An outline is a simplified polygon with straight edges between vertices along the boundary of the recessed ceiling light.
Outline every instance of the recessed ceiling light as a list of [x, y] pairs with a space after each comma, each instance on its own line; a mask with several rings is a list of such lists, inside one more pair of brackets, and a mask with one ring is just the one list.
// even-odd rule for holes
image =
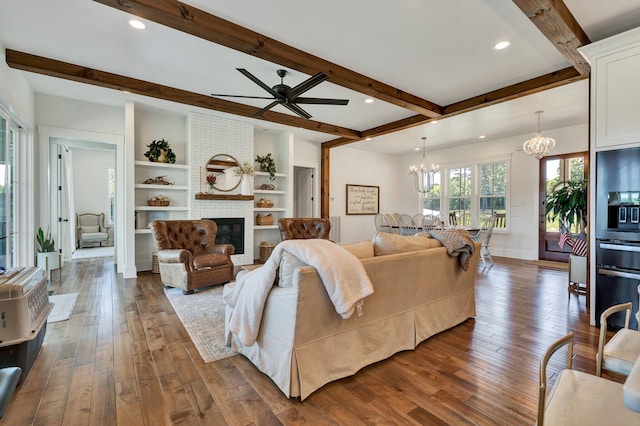
[[435, 121], [431, 121], [431, 124], [437, 124], [438, 122], [438, 120], [433, 120]]
[[130, 19], [129, 24], [134, 28], [139, 29], [141, 30], [146, 28], [146, 25], [142, 22], [138, 20], [134, 19]]
[[420, 151], [420, 149], [421, 148], [418, 147], [414, 148], [414, 151]]
[[368, 104], [373, 103], [374, 101], [374, 99], [370, 98], [366, 98], [364, 102]]
[[479, 139], [483, 139], [487, 137], [485, 135], [481, 135], [480, 134]]
[[502, 42], [498, 42], [494, 47], [495, 50], [502, 50], [506, 48], [510, 45], [510, 42], [508, 41], [500, 41]]
[[369, 141], [373, 139], [370, 137], [368, 137], [364, 140]]

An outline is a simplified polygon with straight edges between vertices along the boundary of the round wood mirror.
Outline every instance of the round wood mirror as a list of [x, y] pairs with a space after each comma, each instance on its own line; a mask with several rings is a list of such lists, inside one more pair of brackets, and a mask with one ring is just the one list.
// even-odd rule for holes
[[215, 178], [215, 183], [213, 184], [213, 188], [219, 191], [228, 192], [237, 188], [241, 181], [242, 176], [236, 174], [239, 164], [235, 158], [226, 154], [217, 154], [209, 159], [206, 166], [206, 172], [207, 176], [213, 175]]

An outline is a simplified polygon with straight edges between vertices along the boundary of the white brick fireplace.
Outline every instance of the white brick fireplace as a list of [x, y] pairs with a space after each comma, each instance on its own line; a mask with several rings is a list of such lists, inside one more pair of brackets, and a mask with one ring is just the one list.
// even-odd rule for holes
[[190, 162], [191, 167], [190, 186], [191, 191], [190, 208], [192, 218], [245, 218], [244, 254], [231, 256], [235, 265], [241, 265], [252, 264], [254, 260], [254, 234], [253, 201], [221, 200], [195, 200], [195, 194], [201, 191], [206, 191], [206, 187], [200, 178], [208, 159], [217, 154], [227, 154], [234, 157], [241, 164], [247, 161], [253, 165], [254, 161], [254, 130], [252, 124], [230, 119], [191, 112], [187, 120], [187, 127], [190, 134]]

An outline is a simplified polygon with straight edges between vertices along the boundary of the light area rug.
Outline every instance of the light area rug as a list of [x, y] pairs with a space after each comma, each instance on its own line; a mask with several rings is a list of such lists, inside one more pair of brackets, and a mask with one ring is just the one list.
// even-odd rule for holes
[[81, 259], [93, 258], [106, 257], [111, 257], [115, 255], [115, 246], [110, 246], [108, 247], [103, 247], [81, 248], [77, 249], [72, 256], [72, 260]]
[[225, 306], [222, 296], [223, 286], [214, 286], [198, 290], [194, 293], [189, 295], [183, 295], [180, 289], [164, 287], [165, 293], [167, 297], [199, 352], [205, 363], [211, 362], [232, 356], [238, 353], [225, 345], [224, 327], [225, 315]]
[[49, 314], [47, 320], [48, 323], [60, 322], [61, 321], [68, 320], [76, 304], [78, 297], [79, 293], [72, 293], [68, 294], [64, 294], [56, 295], [49, 296], [49, 301], [55, 305], [52, 310]]

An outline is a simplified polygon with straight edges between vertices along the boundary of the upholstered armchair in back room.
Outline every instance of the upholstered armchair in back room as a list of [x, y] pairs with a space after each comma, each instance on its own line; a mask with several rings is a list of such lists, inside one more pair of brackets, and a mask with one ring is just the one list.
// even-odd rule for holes
[[88, 245], [107, 245], [109, 235], [104, 223], [105, 213], [96, 214], [94, 213], [83, 213], [81, 214], [77, 214], [76, 222], [77, 226], [76, 234], [77, 242], [77, 248], [82, 248]]
[[298, 239], [329, 239], [331, 224], [329, 220], [325, 218], [281, 218], [278, 222], [281, 240]]
[[234, 276], [234, 266], [230, 256], [234, 253], [234, 246], [230, 244], [216, 244], [217, 224], [210, 220], [154, 220], [150, 225], [157, 253], [158, 263], [162, 282], [165, 286], [178, 288], [182, 289], [184, 294], [191, 294], [195, 289], [216, 284], [226, 283], [232, 280]]

